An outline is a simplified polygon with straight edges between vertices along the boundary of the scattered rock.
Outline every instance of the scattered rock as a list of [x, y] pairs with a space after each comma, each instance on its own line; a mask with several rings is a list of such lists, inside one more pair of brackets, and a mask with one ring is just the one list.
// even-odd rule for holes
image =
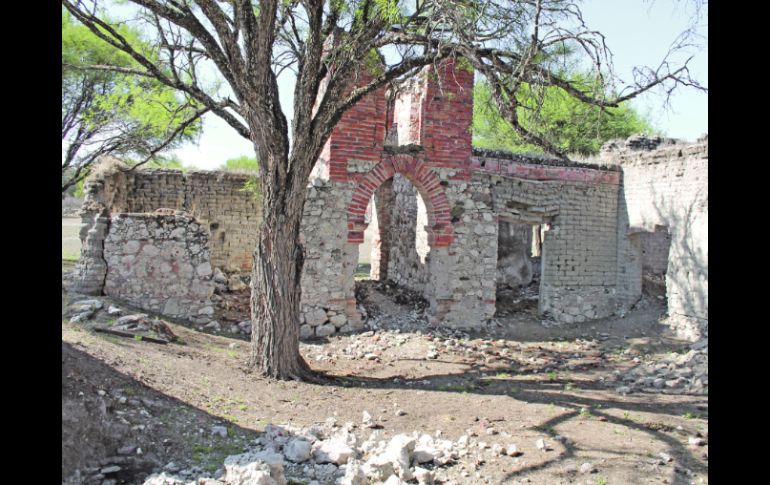
[[348, 445], [337, 441], [322, 441], [312, 454], [317, 463], [333, 463], [339, 465], [346, 463], [354, 452]]
[[287, 459], [293, 462], [298, 463], [305, 462], [310, 458], [312, 445], [309, 441], [299, 438], [289, 440], [284, 447], [284, 454]]
[[706, 445], [706, 441], [702, 438], [693, 436], [688, 438], [688, 444], [696, 446], [704, 446]]
[[521, 456], [523, 453], [519, 451], [516, 444], [509, 444], [505, 449], [505, 453], [509, 456], [514, 457]]

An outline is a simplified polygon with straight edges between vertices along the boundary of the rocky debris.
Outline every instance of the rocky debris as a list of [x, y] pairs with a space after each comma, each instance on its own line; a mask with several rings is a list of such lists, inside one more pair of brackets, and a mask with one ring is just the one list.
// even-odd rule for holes
[[212, 426], [211, 430], [211, 434], [225, 438], [228, 436], [228, 432], [227, 427], [223, 426]]
[[[222, 472], [211, 477], [182, 470], [172, 463], [164, 467], [163, 474], [151, 476], [145, 483], [151, 485], [164, 483], [192, 485], [221, 483], [228, 485], [304, 483], [322, 485], [367, 485], [373, 483], [394, 484], [417, 483], [421, 485], [431, 485], [435, 483], [467, 483], [460, 475], [455, 482], [446, 474], [456, 462], [461, 466], [451, 474], [458, 474], [469, 466], [475, 470], [490, 457], [490, 445], [479, 446], [470, 435], [465, 435], [456, 442], [416, 431], [410, 434], [397, 434], [387, 440], [380, 429], [357, 428], [352, 422], [340, 427], [334, 418], [330, 418], [323, 424], [317, 424], [304, 428], [268, 424], [263, 434], [243, 454], [227, 456]], [[369, 436], [354, 433], [358, 429]], [[510, 450], [512, 455], [516, 455], [518, 450]]]
[[115, 321], [109, 321], [105, 324], [99, 323], [92, 328], [96, 331], [113, 334], [125, 337], [132, 337], [160, 343], [169, 343], [174, 341], [177, 337], [166, 322], [156, 318], [152, 318], [144, 313], [138, 313], [124, 316], [119, 318]]
[[248, 288], [247, 284], [243, 282], [242, 277], [234, 274], [229, 277], [227, 285], [228, 285], [228, 289], [232, 292], [238, 292]]
[[688, 444], [696, 446], [704, 446], [707, 444], [705, 440], [703, 438], [699, 437], [689, 437], [688, 440]]
[[313, 457], [317, 463], [332, 463], [338, 465], [345, 464], [354, 452], [354, 450], [344, 443], [337, 441], [323, 441], [317, 446], [313, 452]]
[[[616, 392], [626, 394], [633, 392], [654, 392], [672, 394], [683, 394], [708, 395], [708, 343], [706, 338], [705, 340], [692, 345], [690, 350], [682, 354], [673, 353], [663, 358], [644, 361], [638, 358], [634, 361], [637, 365], [617, 377], [624, 385], [617, 387]], [[611, 380], [607, 385], [617, 385]]]
[[252, 327], [251, 320], [243, 320], [237, 324], [238, 329], [239, 327], [240, 332], [247, 335], [251, 335], [252, 329]]
[[257, 452], [249, 452], [238, 455], [232, 455], [225, 458], [224, 464], [225, 472], [221, 480], [225, 483], [235, 485], [284, 485], [287, 483], [284, 473], [284, 467], [282, 455], [269, 451], [261, 451]]
[[67, 314], [71, 315], [70, 322], [73, 323], [79, 323], [91, 319], [99, 310], [103, 308], [104, 304], [101, 300], [95, 299], [88, 299], [76, 301], [70, 304], [67, 310]]
[[284, 455], [289, 460], [296, 463], [301, 463], [307, 461], [311, 456], [312, 443], [306, 439], [296, 438], [288, 441], [284, 448]]

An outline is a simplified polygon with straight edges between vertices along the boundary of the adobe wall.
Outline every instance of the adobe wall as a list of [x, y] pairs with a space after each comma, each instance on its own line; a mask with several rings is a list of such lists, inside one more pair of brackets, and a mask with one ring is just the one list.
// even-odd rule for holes
[[256, 236], [261, 216], [260, 204], [251, 193], [243, 190], [250, 176], [225, 172], [205, 171], [192, 171], [184, 173], [178, 170], [164, 169], [143, 169], [128, 172], [114, 171], [88, 183], [100, 194], [93, 193], [90, 197], [98, 197], [109, 213], [150, 213], [160, 208], [167, 208], [186, 211], [207, 225], [211, 233], [210, 246], [212, 264], [229, 272], [238, 271], [252, 271], [252, 256], [256, 243]]
[[617, 216], [620, 173], [616, 167], [572, 164], [568, 167], [556, 160], [501, 154], [497, 156], [474, 156], [471, 163], [475, 167], [474, 176], [483, 189], [474, 194], [477, 204], [489, 204], [498, 219], [515, 224], [544, 224], [548, 226], [543, 245], [539, 311], [565, 323], [578, 322], [613, 315], [623, 303], [618, 300], [616, 291], [617, 257]]
[[[692, 144], [674, 143], [669, 140], [641, 137], [632, 137], [624, 143], [606, 144], [603, 153], [604, 159], [618, 164], [623, 170], [623, 198], [626, 204], [627, 221], [624, 225], [627, 231], [638, 235], [638, 260], [632, 255], [625, 260], [625, 266], [641, 271], [642, 264], [660, 270], [666, 242], [662, 225], [666, 228], [670, 242], [665, 269], [669, 318], [668, 323], [680, 336], [692, 339], [707, 337], [708, 333], [708, 142], [706, 138]], [[636, 274], [630, 271], [630, 278], [637, 279]]]

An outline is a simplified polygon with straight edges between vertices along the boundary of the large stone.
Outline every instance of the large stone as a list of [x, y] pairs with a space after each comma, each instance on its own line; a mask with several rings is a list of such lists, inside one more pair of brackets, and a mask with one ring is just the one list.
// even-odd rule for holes
[[401, 479], [406, 480], [410, 480], [414, 477], [410, 468], [412, 455], [415, 449], [416, 441], [414, 437], [402, 434], [393, 437], [388, 444], [384, 453], [394, 466], [394, 469]]
[[322, 324], [326, 322], [328, 318], [327, 317], [326, 311], [320, 308], [317, 308], [305, 314], [305, 320], [307, 324], [314, 327]]
[[346, 463], [353, 454], [354, 450], [344, 443], [337, 441], [322, 441], [318, 446], [313, 453], [313, 457], [317, 463], [333, 463], [339, 465]]
[[314, 335], [313, 327], [310, 326], [306, 324], [305, 325], [301, 325], [299, 329], [299, 337], [302, 339], [312, 338]]
[[331, 324], [320, 325], [320, 326], [316, 327], [316, 336], [321, 337], [326, 337], [332, 335], [336, 332], [336, 327]]
[[228, 456], [224, 462], [225, 473], [224, 480], [227, 484], [240, 485], [286, 485], [286, 480], [284, 476], [283, 463], [283, 455], [269, 451], [260, 451]]
[[309, 441], [299, 438], [291, 439], [284, 446], [284, 454], [287, 459], [293, 462], [298, 463], [306, 461], [310, 458], [312, 445]]
[[360, 462], [356, 460], [351, 460], [346, 464], [345, 475], [339, 480], [338, 485], [368, 485], [365, 472], [363, 470]]

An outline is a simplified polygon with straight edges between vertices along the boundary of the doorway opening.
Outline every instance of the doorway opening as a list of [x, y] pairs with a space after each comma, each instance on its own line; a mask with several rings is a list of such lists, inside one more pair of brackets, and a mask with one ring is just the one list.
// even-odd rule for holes
[[496, 286], [496, 310], [495, 317], [530, 316], [537, 315], [539, 302], [543, 259], [543, 243], [548, 226], [544, 224], [523, 223], [514, 221], [500, 220], [498, 227], [498, 252]]

